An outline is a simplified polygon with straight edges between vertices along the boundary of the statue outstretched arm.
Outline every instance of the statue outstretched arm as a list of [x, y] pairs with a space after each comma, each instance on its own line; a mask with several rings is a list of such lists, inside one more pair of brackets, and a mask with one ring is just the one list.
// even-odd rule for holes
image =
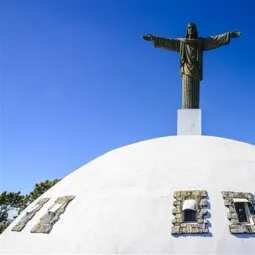
[[230, 33], [230, 37], [233, 38], [238, 38], [241, 34], [242, 33], [235, 30], [231, 32]]
[[236, 38], [240, 36], [241, 34], [242, 33], [237, 31], [233, 31], [223, 34], [214, 36], [207, 38], [203, 38], [203, 50], [209, 50], [217, 48], [221, 46], [229, 44], [231, 38]]
[[149, 34], [147, 34], [143, 36], [143, 39], [147, 41], [152, 41], [154, 45], [154, 47], [160, 48], [168, 50], [177, 51], [175, 52], [180, 52], [180, 40], [178, 39], [169, 39]]
[[147, 34], [143, 36], [143, 39], [147, 41], [152, 41], [157, 37], [151, 34]]

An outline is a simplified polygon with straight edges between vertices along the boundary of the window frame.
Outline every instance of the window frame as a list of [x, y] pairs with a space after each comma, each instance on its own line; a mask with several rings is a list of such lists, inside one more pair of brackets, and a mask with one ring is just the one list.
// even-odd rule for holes
[[[248, 192], [225, 191], [222, 191], [223, 201], [224, 199], [224, 204], [228, 209], [227, 217], [229, 221], [229, 229], [231, 234], [255, 234], [255, 215], [254, 211], [255, 201], [253, 194]], [[244, 203], [244, 207], [247, 219], [247, 222], [240, 222], [239, 219], [235, 203], [238, 202], [242, 202]], [[252, 210], [249, 209], [252, 208]]]

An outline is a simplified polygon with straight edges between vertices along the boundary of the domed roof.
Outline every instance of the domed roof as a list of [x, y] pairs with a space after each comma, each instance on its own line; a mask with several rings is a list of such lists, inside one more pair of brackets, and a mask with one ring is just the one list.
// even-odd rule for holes
[[[0, 237], [2, 253], [95, 253], [99, 254], [112, 253], [122, 253], [129, 254], [133, 253], [204, 254], [255, 254], [255, 234], [235, 234], [230, 232], [230, 220], [227, 195], [233, 198], [233, 194], [247, 194], [247, 200], [251, 198], [248, 193], [255, 193], [255, 146], [223, 138], [203, 136], [174, 136], [154, 139], [129, 145], [109, 152], [85, 165], [70, 174], [35, 201], [16, 219]], [[205, 203], [196, 206], [205, 206], [207, 213], [205, 224], [206, 228], [198, 234], [175, 232], [174, 228], [178, 213], [178, 203], [184, 201], [178, 200], [185, 190], [186, 195], [196, 191]], [[68, 203], [51, 229], [46, 233], [33, 233], [29, 232], [43, 232], [35, 227], [44, 215], [58, 210], [58, 202], [53, 208], [54, 202], [60, 197], [69, 198]], [[27, 213], [27, 216], [42, 198], [50, 198], [36, 212], [34, 216], [27, 222], [21, 231], [12, 231]], [[190, 198], [185, 207], [193, 206], [194, 197]], [[239, 201], [246, 201], [245, 197], [239, 196]], [[48, 222], [44, 216], [42, 223]]]

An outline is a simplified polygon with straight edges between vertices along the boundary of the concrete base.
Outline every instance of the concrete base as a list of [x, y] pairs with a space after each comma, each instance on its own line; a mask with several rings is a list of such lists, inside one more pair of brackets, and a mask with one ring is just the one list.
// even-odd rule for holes
[[201, 119], [201, 109], [180, 109], [178, 110], [177, 127], [177, 135], [200, 135], [202, 134]]

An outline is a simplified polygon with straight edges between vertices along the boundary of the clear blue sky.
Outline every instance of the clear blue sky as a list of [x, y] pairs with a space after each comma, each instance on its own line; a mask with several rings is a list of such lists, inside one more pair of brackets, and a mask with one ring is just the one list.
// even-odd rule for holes
[[179, 73], [179, 58], [177, 53], [153, 48], [152, 44], [141, 39], [143, 34], [149, 33], [170, 37], [184, 37], [187, 23], [192, 21], [197, 24], [199, 35], [205, 37], [230, 31], [236, 29], [242, 32], [242, 36], [231, 41], [230, 45], [204, 53], [204, 79], [201, 85], [201, 105], [203, 117], [203, 133], [207, 135], [220, 136], [255, 144], [255, 52], [254, 48], [255, 1], [222, 1], [190, 1], [88, 0], [0, 0], [0, 58], [1, 106], [1, 184], [0, 190], [30, 192], [35, 183], [49, 179], [61, 178], [98, 156], [118, 147], [148, 139], [176, 134], [176, 122], [177, 110], [181, 105], [181, 79]]

